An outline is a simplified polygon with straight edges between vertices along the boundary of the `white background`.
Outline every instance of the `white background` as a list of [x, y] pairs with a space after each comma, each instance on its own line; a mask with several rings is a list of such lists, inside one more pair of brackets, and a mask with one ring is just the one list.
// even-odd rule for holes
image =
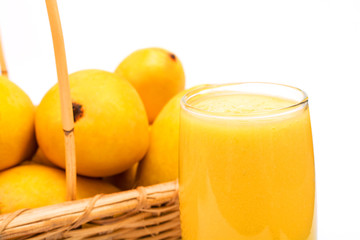
[[[187, 87], [204, 83], [220, 83], [246, 81], [265, 81], [283, 83], [304, 89], [309, 94], [315, 153], [318, 209], [318, 231], [320, 240], [360, 240], [360, 234], [360, 113], [359, 85], [360, 75], [360, 1], [341, 0], [263, 1], [142, 1], [81, 1], [59, 0], [59, 8], [61, 16], [70, 73], [82, 69], [96, 68], [113, 71], [123, 58], [136, 49], [154, 46], [162, 47], [172, 51], [181, 59], [185, 70]], [[10, 78], [29, 94], [35, 104], [39, 103], [43, 95], [57, 81], [51, 35], [44, 1], [0, 0], [0, 25]]]

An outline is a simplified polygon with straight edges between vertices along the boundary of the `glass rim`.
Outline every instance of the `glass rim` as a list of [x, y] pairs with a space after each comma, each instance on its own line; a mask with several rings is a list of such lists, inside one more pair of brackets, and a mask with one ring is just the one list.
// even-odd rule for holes
[[[188, 92], [181, 98], [180, 102], [181, 108], [188, 111], [199, 114], [208, 116], [224, 118], [259, 118], [271, 116], [295, 111], [300, 107], [305, 106], [308, 102], [308, 97], [307, 93], [299, 88], [292, 86], [284, 84], [268, 82], [239, 82], [235, 83], [215, 84], [206, 84], [196, 87]], [[302, 99], [293, 104], [285, 107], [273, 109], [267, 111], [255, 113], [232, 113], [214, 112], [202, 109], [195, 107], [188, 103], [191, 98], [202, 92], [206, 90], [217, 89], [222, 87], [233, 86], [244, 85], [247, 84], [253, 85], [257, 84], [275, 86], [288, 88], [296, 91], [302, 94]]]

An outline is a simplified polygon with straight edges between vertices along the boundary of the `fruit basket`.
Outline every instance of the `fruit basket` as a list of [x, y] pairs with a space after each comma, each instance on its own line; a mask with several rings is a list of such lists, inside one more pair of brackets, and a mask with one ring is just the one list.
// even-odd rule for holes
[[103, 195], [97, 195], [92, 198], [67, 202], [35, 209], [23, 209], [12, 213], [0, 215], [0, 233], [1, 239], [116, 239], [180, 239], [180, 227], [176, 181], [162, 184], [146, 187], [139, 187], [135, 190]]
[[[68, 201], [61, 203], [37, 208], [21, 209], [10, 213], [0, 214], [0, 239], [125, 239], [181, 239], [179, 214], [178, 191], [177, 181], [170, 182], [144, 187], [140, 186], [132, 190], [108, 194], [98, 194], [90, 198], [75, 200], [76, 186], [76, 173], [74, 129], [74, 124], [66, 63], [64, 46], [57, 6], [55, 0], [47, 0], [47, 5], [53, 37], [61, 99], [61, 105], [62, 123], [65, 139], [66, 177], [67, 197]], [[0, 59], [2, 75], [6, 75], [6, 67], [0, 51]]]

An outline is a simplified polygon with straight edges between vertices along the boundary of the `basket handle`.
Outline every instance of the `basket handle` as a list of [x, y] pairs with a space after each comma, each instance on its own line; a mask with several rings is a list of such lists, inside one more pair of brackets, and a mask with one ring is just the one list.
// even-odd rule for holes
[[4, 55], [2, 48], [1, 36], [1, 32], [0, 35], [0, 63], [1, 75], [7, 77], [8, 77], [8, 73], [5, 60]]
[[61, 108], [61, 117], [65, 140], [65, 149], [66, 171], [67, 200], [71, 201], [76, 199], [76, 167], [75, 144], [74, 130], [73, 111], [71, 98], [69, 81], [64, 42], [58, 8], [56, 0], [46, 0], [47, 9], [52, 35], [56, 64], [59, 88]]

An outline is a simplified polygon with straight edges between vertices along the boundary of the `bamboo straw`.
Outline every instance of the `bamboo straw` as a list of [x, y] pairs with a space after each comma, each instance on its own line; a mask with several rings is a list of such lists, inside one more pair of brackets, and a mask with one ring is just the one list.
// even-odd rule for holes
[[0, 34], [0, 63], [1, 75], [6, 76], [4, 77], [8, 77], [8, 74], [5, 60], [4, 55], [2, 48], [1, 36], [1, 32]]
[[61, 25], [57, 4], [56, 0], [46, 0], [46, 4], [52, 35], [55, 55], [57, 71], [61, 105], [61, 116], [65, 139], [65, 148], [66, 170], [67, 194], [67, 200], [75, 200], [76, 196], [76, 168], [75, 147], [74, 128], [72, 104], [70, 93], [70, 89], [67, 66], [64, 42]]

